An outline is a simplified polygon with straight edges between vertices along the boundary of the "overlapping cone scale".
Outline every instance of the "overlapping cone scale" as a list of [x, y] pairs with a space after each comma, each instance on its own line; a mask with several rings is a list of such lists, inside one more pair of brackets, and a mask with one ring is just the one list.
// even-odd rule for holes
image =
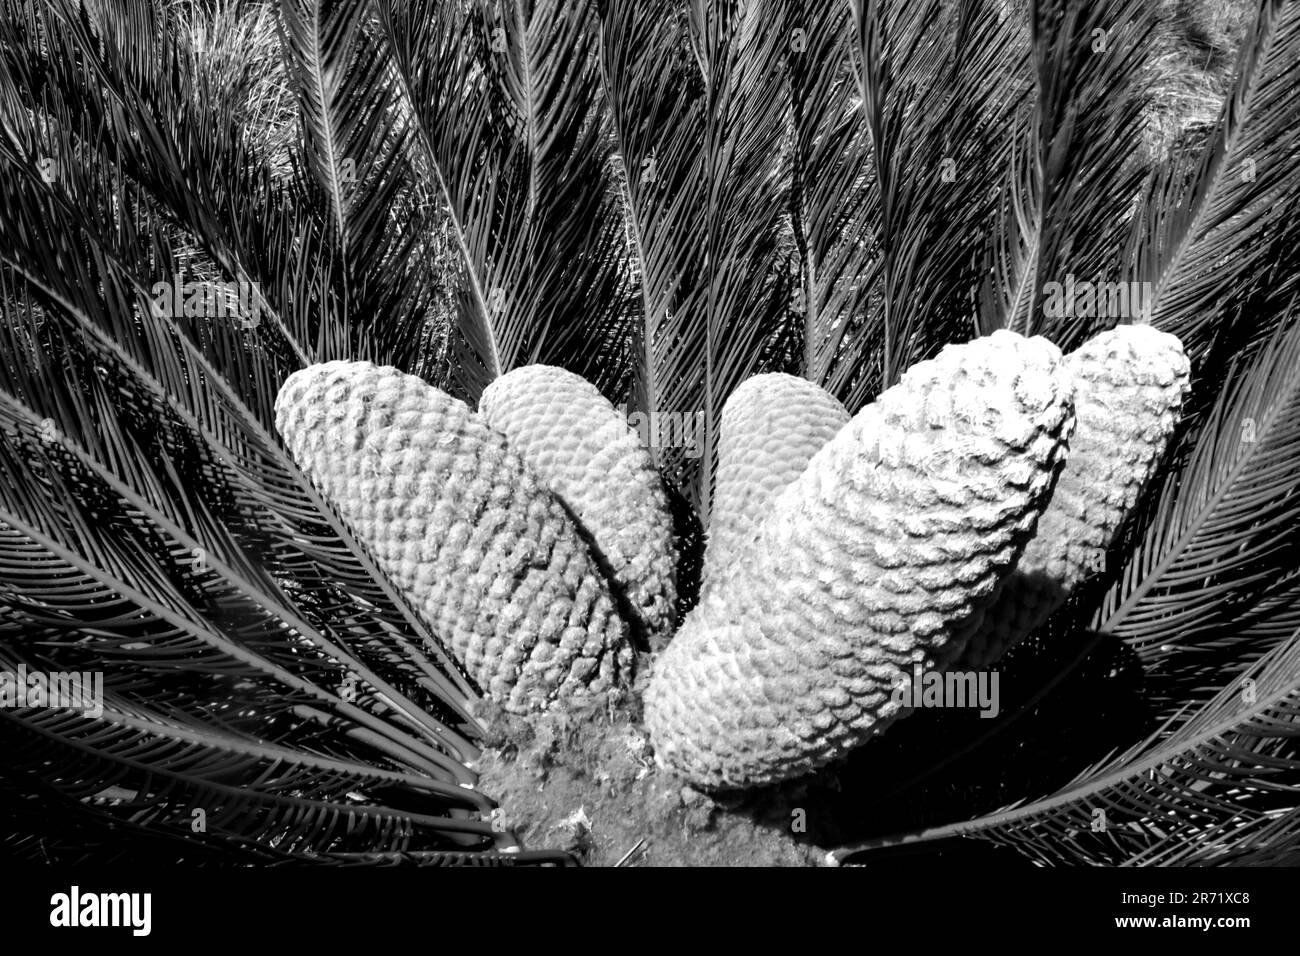
[[288, 377], [276, 400], [276, 424], [294, 460], [370, 551], [381, 567], [489, 696], [514, 713], [602, 701], [628, 680], [633, 655], [608, 587], [562, 506], [499, 434], [463, 403], [411, 375], [369, 363], [336, 361], [311, 366]]
[[580, 376], [556, 367], [532, 364], [512, 371], [493, 381], [483, 392], [478, 410], [488, 424], [505, 435], [508, 443], [568, 507], [583, 529], [634, 624], [652, 645], [665, 644], [675, 623], [676, 591], [676, 554], [667, 496], [649, 453], [625, 419], [595, 387]]
[[809, 461], [852, 417], [842, 404], [822, 388], [808, 380], [780, 373], [753, 375], [734, 390], [723, 407], [720, 423], [718, 467], [703, 570], [702, 591], [706, 591], [724, 574], [757, 531], [776, 497], [803, 472]]
[[967, 671], [986, 668], [1048, 618], [1086, 577], [1102, 568], [1108, 548], [1162, 458], [1176, 426], [1190, 385], [1190, 364], [1178, 338], [1147, 325], [1122, 325], [1094, 337], [1065, 358], [1076, 382], [1076, 426], [1067, 461], [1036, 532], [979, 628], [951, 667]]
[[656, 661], [645, 701], [646, 718], [659, 761], [699, 787], [725, 789], [766, 784], [802, 775], [857, 747], [900, 714], [896, 692], [914, 665], [961, 646], [1018, 557], [1049, 495], [1073, 425], [1073, 384], [1057, 349], [1048, 341], [1000, 331], [916, 365], [816, 453], [802, 474], [777, 497], [756, 538], [687, 618], [675, 639]]

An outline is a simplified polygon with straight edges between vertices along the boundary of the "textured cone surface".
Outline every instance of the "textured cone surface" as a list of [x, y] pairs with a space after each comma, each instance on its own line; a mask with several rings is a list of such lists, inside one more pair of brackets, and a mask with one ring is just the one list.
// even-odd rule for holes
[[613, 405], [583, 378], [558, 367], [535, 365], [513, 370], [487, 386], [480, 400], [480, 413], [488, 424], [505, 435], [508, 443], [571, 510], [583, 527], [641, 632], [654, 644], [666, 643], [675, 622], [676, 594], [676, 562], [671, 515], [662, 483], [648, 452]]
[[812, 382], [790, 375], [775, 373], [753, 376], [736, 388], [723, 407], [720, 424], [719, 461], [704, 564], [702, 589], [706, 591], [722, 576], [757, 532], [777, 496], [801, 474], [814, 455], [850, 420], [850, 414], [838, 400]]
[[1178, 338], [1147, 325], [1123, 325], [1095, 337], [1065, 358], [1076, 382], [1076, 427], [1066, 463], [1035, 533], [984, 620], [952, 667], [959, 669], [981, 669], [997, 661], [1004, 652], [1046, 621], [1084, 579], [1098, 570], [1122, 523], [1161, 460], [1180, 417], [1182, 404], [1190, 388], [1190, 365]]
[[487, 694], [515, 714], [560, 703], [585, 704], [605, 697], [630, 677], [631, 652], [607, 586], [561, 505], [504, 440], [465, 405], [414, 376], [364, 362], [328, 362], [296, 372], [283, 384], [276, 402], [276, 424], [296, 462], [370, 550], [378, 564], [403, 591]]
[[1001, 330], [915, 366], [816, 454], [802, 475], [778, 496], [756, 539], [687, 619], [675, 639], [657, 660], [646, 697], [646, 719], [660, 761], [698, 786], [714, 789], [761, 785], [805, 774], [859, 745], [901, 714], [894, 690], [911, 676], [913, 665], [966, 640], [1027, 540], [1052, 487], [1072, 425], [1072, 384], [1054, 345]]

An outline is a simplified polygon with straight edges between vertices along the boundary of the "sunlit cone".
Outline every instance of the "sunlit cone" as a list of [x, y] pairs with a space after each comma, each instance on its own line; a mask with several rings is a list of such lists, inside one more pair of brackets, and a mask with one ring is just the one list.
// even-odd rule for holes
[[371, 551], [380, 567], [404, 592], [488, 695], [513, 713], [600, 701], [627, 681], [632, 653], [609, 590], [563, 507], [499, 434], [462, 403], [416, 377], [365, 362], [334, 362], [309, 366], [288, 377], [276, 400], [276, 424], [296, 462]]
[[919, 363], [836, 434], [776, 500], [758, 535], [687, 620], [656, 663], [646, 695], [646, 718], [660, 762], [698, 786], [714, 789], [760, 785], [802, 775], [858, 746], [900, 714], [894, 692], [914, 665], [965, 641], [1023, 547], [1051, 490], [1073, 424], [1071, 380], [1054, 345], [1001, 330], [967, 345], [949, 346], [934, 360]]
[[801, 474], [811, 459], [852, 417], [842, 404], [825, 390], [806, 379], [779, 373], [755, 375], [738, 386], [726, 402], [721, 413], [717, 478], [709, 525], [701, 588], [705, 591], [720, 578], [755, 534], [776, 497]]
[[1076, 427], [1065, 466], [1037, 530], [986, 617], [952, 667], [965, 670], [985, 668], [1049, 618], [1079, 584], [1102, 567], [1107, 550], [1161, 459], [1180, 417], [1183, 402], [1190, 389], [1190, 366], [1179, 338], [1146, 325], [1121, 325], [1090, 340], [1065, 359], [1076, 380]]
[[481, 395], [479, 411], [488, 424], [505, 435], [509, 444], [568, 507], [588, 537], [597, 560], [603, 564], [632, 622], [652, 644], [665, 643], [675, 623], [676, 563], [672, 522], [662, 482], [648, 451], [620, 413], [590, 382], [561, 368], [537, 365], [518, 368], [493, 381]]

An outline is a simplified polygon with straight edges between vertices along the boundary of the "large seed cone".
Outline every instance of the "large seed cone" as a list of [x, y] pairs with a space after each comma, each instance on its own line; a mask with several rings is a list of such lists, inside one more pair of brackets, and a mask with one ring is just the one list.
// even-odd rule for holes
[[803, 472], [809, 461], [852, 417], [840, 402], [816, 384], [794, 376], [774, 373], [752, 376], [735, 389], [723, 407], [720, 424], [719, 461], [703, 570], [702, 591], [706, 591], [724, 574], [756, 533], [776, 497]]
[[299, 370], [286, 380], [276, 400], [276, 424], [293, 458], [364, 543], [397, 587], [401, 588], [487, 694], [511, 712], [522, 713], [561, 702], [577, 705], [598, 701], [627, 681], [632, 655], [608, 588], [561, 505], [500, 435], [462, 403], [416, 377], [365, 362], [334, 361]]
[[1146, 325], [1123, 325], [1095, 337], [1065, 358], [1076, 382], [1076, 426], [1067, 461], [1036, 532], [992, 607], [952, 668], [967, 670], [987, 667], [1046, 620], [1090, 574], [1101, 569], [1108, 548], [1159, 463], [1178, 422], [1189, 386], [1190, 366], [1179, 338]]
[[479, 412], [490, 425], [505, 435], [508, 443], [571, 510], [587, 534], [598, 561], [602, 563], [635, 627], [653, 644], [666, 643], [675, 623], [676, 563], [672, 520], [662, 482], [648, 451], [612, 404], [588, 381], [561, 368], [534, 364], [512, 371], [492, 382], [482, 393]]
[[1000, 581], [1017, 559], [1048, 496], [1072, 427], [1072, 383], [1053, 344], [1001, 331], [966, 345], [947, 347], [936, 359], [918, 364], [834, 436], [776, 501], [757, 538], [687, 620], [656, 664], [646, 696], [646, 718], [659, 760], [701, 788], [735, 788], [770, 783], [812, 771], [865, 741], [901, 712], [893, 691], [911, 675], [912, 666], [966, 640]]

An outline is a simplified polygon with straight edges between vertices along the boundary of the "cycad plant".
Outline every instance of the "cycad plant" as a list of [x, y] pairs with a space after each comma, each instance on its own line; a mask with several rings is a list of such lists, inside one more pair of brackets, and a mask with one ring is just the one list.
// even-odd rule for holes
[[[773, 836], [841, 862], [889, 859], [892, 847], [983, 840], [1040, 863], [1276, 863], [1296, 859], [1300, 773], [1300, 312], [1295, 308], [1300, 190], [1300, 1], [1257, 0], [1218, 120], [1153, 149], [1151, 64], [1162, 56], [1163, 22], [1144, 0], [519, 0], [282, 0], [278, 5], [127, 0], [0, 0], [0, 673], [100, 673], [102, 708], [0, 706], [6, 851], [28, 858], [347, 863], [571, 862], [552, 831], [510, 803], [546, 780], [592, 861], [629, 848], [617, 827], [707, 828], [735, 860], [781, 857]], [[996, 720], [935, 710], [853, 737], [854, 752], [745, 762], [702, 740], [694, 667], [724, 683], [711, 701], [727, 734], [767, 719], [729, 688], [801, 590], [787, 570], [874, 508], [871, 497], [789, 517], [824, 460], [854, 476], [861, 437], [897, 434], [902, 461], [936, 432], [937, 476], [985, 440], [925, 416], [940, 393], [950, 420], [1013, 395], [1035, 430], [1011, 496], [983, 565], [944, 572], [986, 582], [925, 648], [929, 663], [997, 664], [1003, 691]], [[1015, 588], [1015, 563], [1047, 516], [1072, 452], [1086, 415], [1078, 381], [1105, 381], [1131, 322], [1160, 331], [1173, 412], [1134, 434], [1159, 445], [1087, 567], [1002, 658], [970, 639], [974, 613]], [[602, 444], [587, 427], [614, 414], [634, 425]], [[579, 722], [553, 712], [598, 681]], [[389, 507], [399, 497], [428, 505], [416, 525]], [[741, 425], [750, 402], [771, 404], [747, 439]], [[854, 620], [853, 597], [835, 593], [834, 620]], [[950, 385], [974, 367], [989, 369], [979, 388]], [[674, 799], [628, 809], [632, 794]], [[249, 46], [213, 44], [236, 30]]]

